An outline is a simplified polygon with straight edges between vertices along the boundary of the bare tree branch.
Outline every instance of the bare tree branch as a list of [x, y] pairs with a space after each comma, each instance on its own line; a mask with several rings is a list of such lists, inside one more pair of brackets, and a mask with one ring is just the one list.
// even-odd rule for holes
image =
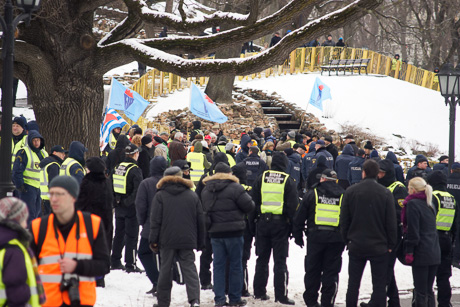
[[81, 1], [77, 1], [78, 8], [77, 10], [79, 14], [82, 14], [87, 12], [91, 12], [97, 9], [98, 7], [103, 6], [112, 2], [114, 1], [112, 0], [79, 0]]

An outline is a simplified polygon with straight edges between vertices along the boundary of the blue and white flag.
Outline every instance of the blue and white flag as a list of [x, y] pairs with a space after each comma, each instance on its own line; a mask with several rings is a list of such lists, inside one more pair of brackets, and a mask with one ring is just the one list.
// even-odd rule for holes
[[125, 87], [119, 82], [114, 78], [112, 78], [112, 84], [109, 99], [109, 108], [117, 110], [123, 111], [126, 116], [133, 121], [136, 122], [149, 104], [141, 95], [134, 91]]
[[103, 123], [101, 124], [100, 135], [100, 151], [103, 151], [109, 142], [110, 136], [111, 131], [115, 128], [124, 128], [122, 127], [128, 123], [113, 109], [107, 109], [104, 119]]
[[225, 123], [228, 119], [220, 110], [212, 100], [205, 94], [193, 83], [192, 82], [191, 86], [190, 111], [195, 115], [203, 119], [214, 122], [219, 123]]
[[323, 107], [322, 103], [323, 101], [328, 99], [332, 99], [330, 91], [330, 88], [325, 84], [317, 77], [314, 84], [310, 99], [309, 104], [316, 107], [322, 111], [323, 111]]

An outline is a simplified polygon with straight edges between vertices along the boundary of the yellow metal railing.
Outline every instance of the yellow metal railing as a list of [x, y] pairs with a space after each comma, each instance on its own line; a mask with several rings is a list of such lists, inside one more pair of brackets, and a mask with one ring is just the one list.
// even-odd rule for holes
[[[439, 84], [435, 73], [414, 66], [410, 64], [398, 62], [395, 70], [392, 70], [392, 58], [370, 50], [357, 48], [335, 47], [310, 47], [295, 49], [282, 65], [277, 65], [257, 73], [245, 76], [238, 76], [238, 80], [244, 80], [281, 75], [313, 72], [321, 70], [321, 65], [327, 64], [330, 60], [337, 59], [370, 59], [368, 67], [368, 73], [389, 76], [427, 88], [439, 91]], [[133, 84], [132, 88], [147, 100], [153, 102], [156, 97], [166, 95], [189, 86], [193, 82], [202, 86], [208, 83], [208, 77], [195, 77], [185, 79], [177, 75], [152, 69], [140, 78], [137, 82]], [[137, 123], [142, 129], [154, 127], [154, 124], [141, 117]], [[240, 56], [243, 58], [251, 57], [257, 53], [247, 53]], [[166, 123], [161, 123], [161, 130], [165, 129], [162, 124]], [[127, 120], [129, 124], [134, 124], [129, 120]]]

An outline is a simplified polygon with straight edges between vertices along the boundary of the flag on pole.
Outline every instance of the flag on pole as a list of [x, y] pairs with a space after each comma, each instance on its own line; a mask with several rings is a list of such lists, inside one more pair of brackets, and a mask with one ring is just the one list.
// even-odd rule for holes
[[136, 122], [149, 104], [141, 95], [134, 91], [125, 87], [119, 82], [114, 78], [112, 78], [112, 82], [109, 99], [109, 108], [117, 110], [123, 111], [126, 116], [133, 121]]
[[203, 119], [214, 122], [221, 123], [225, 123], [228, 119], [220, 110], [212, 100], [205, 94], [192, 82], [191, 87], [190, 109], [193, 114]]
[[113, 109], [107, 109], [104, 119], [103, 123], [101, 124], [100, 135], [100, 151], [103, 151], [109, 142], [110, 136], [111, 131], [115, 128], [124, 128], [122, 127], [128, 123]]
[[330, 88], [325, 84], [317, 77], [315, 81], [314, 85], [309, 102], [309, 104], [316, 107], [322, 111], [323, 111], [323, 107], [322, 103], [323, 101], [328, 99], [332, 99], [330, 91]]

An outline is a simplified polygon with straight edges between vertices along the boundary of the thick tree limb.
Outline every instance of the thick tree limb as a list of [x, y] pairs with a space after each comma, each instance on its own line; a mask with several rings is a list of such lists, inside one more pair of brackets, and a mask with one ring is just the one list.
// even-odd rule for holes
[[38, 47], [27, 43], [23, 41], [16, 41], [15, 44], [15, 54], [14, 52], [15, 61], [22, 63], [26, 65], [30, 68], [30, 73], [43, 78], [47, 78], [52, 79], [53, 75], [50, 63], [52, 63], [52, 59]]
[[[277, 45], [251, 58], [239, 59], [215, 60], [187, 60], [182, 58], [144, 45], [142, 40], [132, 39], [127, 39], [100, 49], [100, 61], [95, 62], [101, 64], [100, 69], [105, 68], [105, 69], [115, 67], [121, 63], [112, 66], [108, 59], [124, 56], [126, 63], [134, 59], [161, 70], [174, 73], [183, 77], [198, 76], [207, 76], [225, 74], [230, 72], [239, 75], [244, 75], [259, 72], [276, 64], [281, 64], [288, 56], [290, 52], [299, 46], [299, 42], [310, 40], [325, 34], [332, 30], [343, 26], [367, 14], [368, 10], [372, 9], [378, 6], [382, 0], [356, 0], [351, 4], [333, 13], [329, 14], [309, 23], [285, 36]], [[235, 44], [235, 40], [230, 43]]]
[[98, 7], [103, 6], [110, 3], [114, 1], [115, 0], [82, 0], [78, 1], [74, 1], [77, 2], [78, 7], [77, 11], [81, 14], [88, 12], [91, 12], [97, 9]]

